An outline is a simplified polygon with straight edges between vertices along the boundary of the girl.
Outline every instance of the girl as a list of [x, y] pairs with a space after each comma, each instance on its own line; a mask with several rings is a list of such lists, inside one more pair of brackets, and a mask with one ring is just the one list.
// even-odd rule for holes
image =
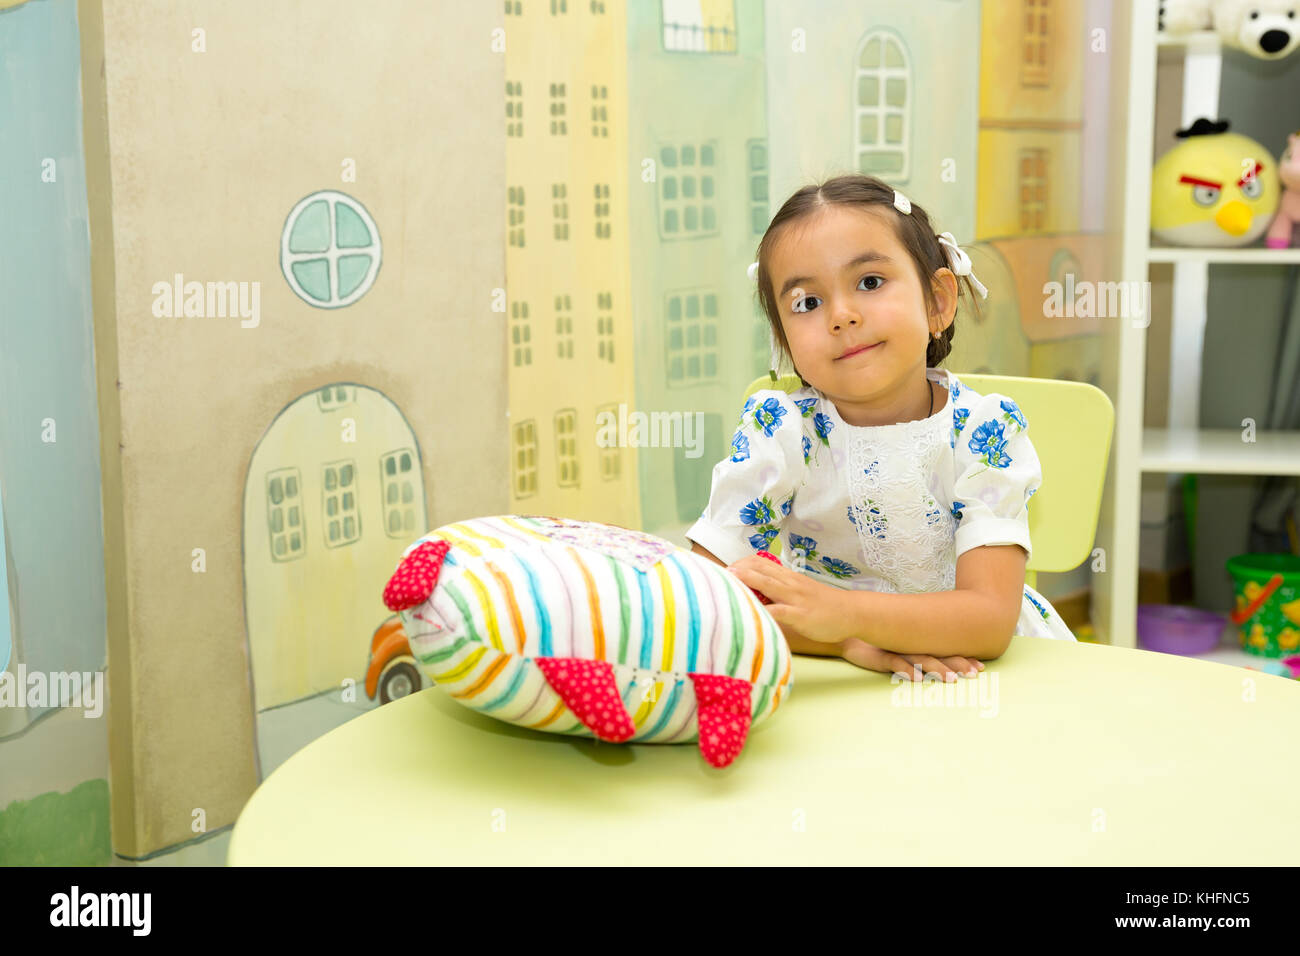
[[[728, 457], [714, 466], [709, 503], [687, 534], [695, 551], [724, 565], [771, 602], [768, 607], [794, 652], [841, 657], [861, 667], [920, 678], [920, 672], [972, 676], [1005, 651], [1014, 634], [1075, 641], [1048, 601], [1024, 583], [1030, 543], [1027, 504], [1041, 483], [1041, 470], [1023, 413], [1009, 396], [977, 393], [938, 365], [950, 352], [960, 287], [988, 295], [950, 234], [935, 235], [926, 212], [874, 176], [846, 175], [800, 189], [780, 208], [760, 242], [758, 260], [750, 269], [773, 336], [773, 375], [787, 354], [804, 386], [795, 392], [762, 389], [745, 401]], [[762, 556], [779, 535], [786, 560], [773, 562]]]

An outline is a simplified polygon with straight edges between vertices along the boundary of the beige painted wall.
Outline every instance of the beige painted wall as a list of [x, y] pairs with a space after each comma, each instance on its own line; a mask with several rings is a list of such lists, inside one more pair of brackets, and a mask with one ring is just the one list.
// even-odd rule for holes
[[[209, 830], [231, 823], [258, 782], [241, 575], [242, 498], [253, 448], [281, 409], [303, 394], [330, 382], [354, 382], [379, 390], [403, 411], [421, 447], [429, 526], [506, 509], [505, 315], [491, 311], [493, 290], [504, 287], [504, 131], [500, 118], [503, 60], [489, 45], [501, 11], [497, 4], [386, 3], [372, 7], [336, 0], [186, 4], [82, 0], [83, 64], [103, 454], [110, 621], [109, 659], [114, 848], [132, 857], [192, 838], [192, 812], [202, 807]], [[375, 219], [385, 250], [375, 286], [354, 305], [334, 310], [315, 308], [293, 294], [280, 272], [278, 248], [285, 217], [299, 199], [319, 189], [340, 189], [361, 202]], [[155, 318], [151, 287], [177, 273], [189, 280], [261, 282], [261, 325], [246, 329], [234, 318]], [[358, 580], [356, 598], [382, 612], [380, 580]], [[191, 571], [193, 548], [206, 551], [206, 573]], [[347, 158], [356, 160], [356, 182], [340, 178]], [[206, 53], [192, 50], [195, 29], [203, 29]], [[502, 462], [501, 472], [484, 471], [483, 461]], [[360, 662], [369, 635], [357, 635]]]

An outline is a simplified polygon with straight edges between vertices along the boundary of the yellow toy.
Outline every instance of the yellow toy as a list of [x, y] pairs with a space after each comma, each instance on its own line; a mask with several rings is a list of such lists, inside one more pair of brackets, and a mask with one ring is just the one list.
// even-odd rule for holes
[[1210, 247], [1246, 246], [1258, 239], [1268, 229], [1278, 209], [1281, 196], [1275, 159], [1263, 145], [1245, 136], [1227, 132], [1228, 121], [1213, 123], [1203, 118], [1175, 135], [1184, 141], [1167, 152], [1154, 165], [1151, 198], [1151, 231], [1156, 238], [1175, 245]]

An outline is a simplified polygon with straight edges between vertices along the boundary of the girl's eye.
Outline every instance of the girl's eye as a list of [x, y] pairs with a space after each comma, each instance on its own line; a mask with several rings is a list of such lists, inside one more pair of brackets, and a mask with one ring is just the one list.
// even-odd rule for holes
[[874, 291], [880, 287], [884, 280], [883, 277], [876, 275], [864, 276], [860, 282], [875, 280], [878, 284], [873, 287], [864, 291]]
[[808, 300], [819, 301], [817, 296], [805, 295], [796, 300], [792, 305], [792, 311], [798, 313], [810, 311], [814, 306], [807, 306]]

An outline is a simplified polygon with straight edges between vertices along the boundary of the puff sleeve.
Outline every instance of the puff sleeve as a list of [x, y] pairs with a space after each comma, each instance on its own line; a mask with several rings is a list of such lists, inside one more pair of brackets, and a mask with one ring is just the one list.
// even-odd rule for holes
[[1021, 410], [1011, 398], [998, 392], [976, 397], [970, 408], [954, 408], [954, 431], [955, 475], [953, 513], [958, 521], [955, 539], [955, 556], [978, 546], [1016, 544], [1022, 546], [1028, 555], [1032, 553], [1028, 520], [1028, 502], [1041, 484], [1042, 474], [1040, 462], [1028, 435], [1028, 424]]
[[730, 454], [713, 468], [709, 500], [700, 518], [687, 531], [685, 536], [728, 564], [770, 547], [793, 504], [795, 492], [802, 482], [805, 465], [802, 411], [788, 393], [778, 390], [760, 390], [746, 400], [731, 442]]

